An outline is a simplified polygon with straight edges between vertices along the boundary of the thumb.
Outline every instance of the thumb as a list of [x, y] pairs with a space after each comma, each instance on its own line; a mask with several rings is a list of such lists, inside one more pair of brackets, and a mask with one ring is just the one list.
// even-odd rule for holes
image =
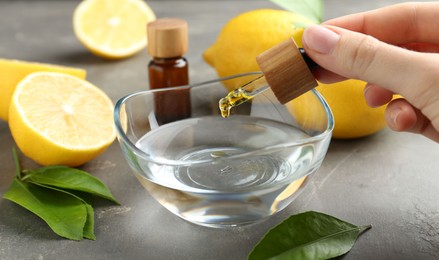
[[422, 53], [408, 50], [382, 42], [370, 36], [337, 27], [329, 26], [314, 25], [306, 29], [303, 35], [302, 42], [307, 54], [322, 67], [327, 70], [344, 77], [359, 79], [381, 87], [395, 93], [401, 94], [408, 102], [430, 120], [435, 129], [439, 132], [439, 72], [439, 53]]
[[[323, 68], [346, 78], [353, 78], [362, 80], [380, 86], [393, 92], [401, 94], [410, 102], [418, 108], [422, 110], [422, 100], [419, 96], [432, 91], [437, 98], [439, 92], [436, 85], [435, 81], [439, 80], [439, 76], [436, 76], [439, 65], [437, 58], [433, 58], [424, 53], [420, 53], [387, 44], [367, 35], [337, 27], [315, 25], [306, 29], [303, 35], [303, 45], [308, 55]], [[418, 100], [418, 105], [411, 102]], [[426, 97], [431, 98], [430, 92]]]

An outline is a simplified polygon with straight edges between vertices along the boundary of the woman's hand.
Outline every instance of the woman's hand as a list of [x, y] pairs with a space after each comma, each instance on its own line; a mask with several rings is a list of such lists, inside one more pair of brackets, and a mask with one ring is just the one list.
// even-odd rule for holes
[[[406, 131], [418, 133], [439, 142], [439, 52], [439, 1], [429, 3], [404, 3], [368, 12], [350, 15], [327, 21], [321, 25], [311, 26], [305, 30], [302, 41], [307, 54], [322, 67], [316, 70], [314, 74], [318, 80], [327, 83], [338, 81], [348, 78], [360, 79], [369, 83], [365, 88], [365, 97], [368, 104], [373, 107], [379, 106], [389, 103], [386, 110], [386, 120], [389, 127], [397, 131]], [[391, 101], [394, 93], [401, 94], [404, 98]]]

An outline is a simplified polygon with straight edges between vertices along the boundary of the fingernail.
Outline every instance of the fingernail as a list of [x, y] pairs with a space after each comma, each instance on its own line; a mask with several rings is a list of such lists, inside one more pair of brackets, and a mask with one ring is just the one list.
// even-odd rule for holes
[[390, 118], [392, 123], [395, 128], [399, 127], [398, 126], [398, 122], [397, 124], [398, 118], [398, 117], [400, 114], [402, 110], [399, 108], [395, 108], [397, 109], [393, 109], [390, 113]]
[[373, 103], [370, 102], [371, 98], [369, 98], [368, 93], [371, 87], [371, 85], [367, 84], [366, 85], [364, 88], [363, 92], [366, 102], [368, 106], [373, 108], [377, 106]]
[[366, 97], [368, 90], [369, 92], [370, 86], [371, 88], [370, 84], [366, 84], [366, 85], [364, 88], [363, 93]]
[[333, 31], [323, 26], [318, 25], [314, 25], [307, 28], [304, 32], [302, 40], [306, 45], [309, 48], [317, 52], [324, 54], [330, 54], [335, 47], [340, 37], [340, 35]]

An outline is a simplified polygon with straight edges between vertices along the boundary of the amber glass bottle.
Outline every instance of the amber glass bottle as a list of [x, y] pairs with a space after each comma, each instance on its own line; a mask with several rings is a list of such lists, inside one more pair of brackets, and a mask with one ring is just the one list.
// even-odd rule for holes
[[[153, 58], [148, 65], [149, 81], [150, 89], [166, 88], [171, 87], [184, 86], [189, 84], [188, 61], [182, 56], [186, 53], [188, 46], [188, 31], [186, 21], [179, 19], [167, 18], [163, 18], [147, 24], [148, 42], [148, 52]], [[163, 124], [190, 117], [191, 115], [190, 89], [182, 87], [181, 90], [169, 92], [156, 93], [155, 98], [155, 113], [159, 124]]]

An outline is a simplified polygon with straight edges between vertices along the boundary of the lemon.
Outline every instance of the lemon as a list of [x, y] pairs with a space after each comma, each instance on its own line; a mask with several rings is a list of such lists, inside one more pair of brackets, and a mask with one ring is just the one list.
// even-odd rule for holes
[[17, 84], [21, 80], [30, 73], [40, 71], [47, 71], [67, 73], [80, 78], [85, 79], [86, 75], [86, 71], [82, 69], [49, 64], [6, 59], [0, 59], [0, 119], [7, 121], [10, 102], [12, 96]]
[[[292, 36], [298, 46], [302, 46], [302, 36], [305, 26], [313, 22], [299, 14], [281, 10], [259, 9], [243, 13], [231, 19], [222, 29], [215, 43], [202, 54], [206, 62], [215, 68], [220, 77], [260, 70], [256, 62], [255, 57], [266, 50]], [[378, 108], [369, 108], [364, 100], [363, 90], [366, 83], [358, 80], [347, 80], [342, 82], [327, 85], [320, 83], [317, 89], [323, 96], [328, 103], [333, 113], [335, 122], [333, 137], [343, 139], [363, 137], [377, 132], [385, 128], [386, 124], [384, 117], [385, 106]], [[310, 109], [309, 101], [314, 100], [311, 96], [304, 96], [289, 105], [289, 110], [303, 126], [320, 129], [324, 126], [318, 124], [324, 121], [309, 117], [310, 113], [315, 115]], [[228, 81], [227, 88], [230, 90], [243, 85], [247, 82]], [[322, 117], [325, 113], [319, 113]]]
[[[256, 56], [277, 44], [289, 38], [293, 37], [297, 44], [301, 47], [301, 40], [304, 29], [303, 26], [312, 23], [312, 21], [298, 14], [283, 10], [265, 9], [258, 9], [243, 13], [229, 20], [222, 29], [215, 43], [211, 46], [203, 53], [203, 57], [206, 62], [216, 69], [217, 73], [221, 77], [242, 73], [260, 70], [256, 62]], [[229, 90], [236, 86], [228, 85]]]
[[83, 45], [95, 55], [110, 59], [119, 59], [128, 57], [133, 55], [146, 47], [147, 43], [146, 27], [147, 23], [157, 19], [151, 8], [143, 0], [84, 0], [78, 5], [74, 11], [73, 20], [73, 27], [76, 36]]
[[79, 166], [101, 154], [115, 139], [115, 129], [113, 125], [113, 104], [106, 94], [97, 87], [86, 81], [66, 74], [51, 72], [36, 72], [27, 76], [19, 82], [12, 98], [9, 111], [9, 127], [16, 144], [25, 155], [42, 165], [56, 165]]
[[364, 137], [375, 133], [387, 127], [384, 115], [386, 106], [382, 106], [377, 108], [372, 108], [368, 106], [364, 98], [363, 92], [366, 82], [363, 81], [351, 79], [331, 84], [325, 84], [319, 83], [319, 85], [316, 89], [320, 92], [327, 102], [333, 113], [335, 123], [333, 133], [333, 138], [346, 139]]
[[301, 129], [306, 129], [311, 131], [320, 132], [325, 131], [328, 126], [327, 113], [325, 109], [311, 91], [308, 91], [289, 102], [285, 104], [286, 108], [288, 109], [289, 113], [293, 115], [296, 123]]
[[[331, 84], [324, 84], [319, 82], [319, 86], [315, 89], [324, 97], [330, 107], [334, 117], [334, 122], [333, 137], [339, 139], [347, 139], [364, 137], [375, 133], [386, 127], [386, 123], [384, 115], [385, 110], [385, 106], [377, 108], [372, 108], [368, 106], [364, 98], [363, 89], [367, 82], [351, 79]], [[308, 129], [315, 129], [318, 131], [325, 129], [326, 125], [324, 118], [325, 114], [323, 110], [319, 105], [315, 104], [317, 101], [310, 92], [308, 92], [286, 104], [288, 110], [295, 118], [297, 123], [302, 127]]]

